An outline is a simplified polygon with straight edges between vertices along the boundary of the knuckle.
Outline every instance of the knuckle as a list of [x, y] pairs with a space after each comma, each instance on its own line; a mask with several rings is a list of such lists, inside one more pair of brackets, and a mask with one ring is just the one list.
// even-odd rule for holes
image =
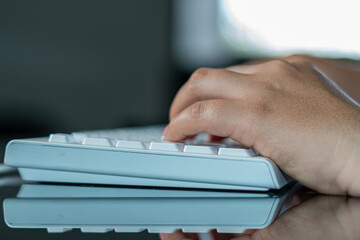
[[289, 67], [289, 63], [286, 61], [282, 59], [278, 59], [270, 61], [270, 66], [277, 70], [287, 69]]
[[223, 105], [223, 101], [215, 100], [210, 100], [206, 101], [200, 101], [193, 104], [189, 112], [190, 118], [195, 119], [203, 119], [209, 117], [217, 117], [217, 116], [221, 111]]
[[299, 69], [309, 68], [313, 69], [314, 67], [314, 66], [311, 62], [310, 60], [301, 60], [303, 61], [294, 62], [294, 65]]
[[270, 90], [279, 92], [283, 91], [285, 87], [283, 86], [287, 83], [283, 83], [288, 80], [276, 79], [272, 80], [274, 81], [269, 81], [268, 84], [268, 88], [269, 86]]
[[206, 111], [206, 107], [204, 103], [200, 101], [201, 102], [194, 103], [191, 107], [189, 114], [190, 115], [189, 117], [193, 119], [199, 119], [203, 116], [205, 111]]
[[171, 120], [168, 125], [168, 131], [172, 129], [178, 129], [178, 126], [179, 122], [178, 118], [175, 118]]
[[298, 54], [294, 54], [294, 55], [289, 56], [285, 58], [287, 61], [295, 63], [302, 62], [307, 62], [309, 60], [307, 56]]
[[195, 70], [193, 74], [191, 76], [188, 82], [189, 86], [192, 87], [197, 85], [200, 81], [204, 80], [209, 73], [210, 69], [206, 68], [200, 68], [196, 70]]
[[274, 60], [270, 62], [270, 66], [273, 72], [274, 73], [282, 75], [289, 75], [287, 74], [293, 75], [296, 71], [300, 70], [298, 68], [298, 64], [291, 63], [283, 59], [277, 59], [279, 60]]
[[286, 58], [286, 60], [293, 66], [299, 70], [303, 69], [304, 68], [312, 67], [313, 66], [311, 62], [314, 60], [309, 56], [301, 55], [292, 55]]

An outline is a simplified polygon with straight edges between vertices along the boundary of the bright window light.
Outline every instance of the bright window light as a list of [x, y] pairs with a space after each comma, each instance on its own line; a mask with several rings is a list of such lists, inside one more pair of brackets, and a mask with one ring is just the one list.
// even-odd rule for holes
[[330, 57], [344, 57], [360, 59], [360, 16], [359, 12], [360, 6], [360, 1], [354, 0], [344, 0], [340, 1], [324, 0], [303, 0], [299, 1], [279, 0], [226, 0], [219, 1], [220, 19], [220, 29], [225, 40], [234, 48], [246, 55], [252, 54], [265, 56], [278, 55], [285, 55], [295, 53], [304, 53]]

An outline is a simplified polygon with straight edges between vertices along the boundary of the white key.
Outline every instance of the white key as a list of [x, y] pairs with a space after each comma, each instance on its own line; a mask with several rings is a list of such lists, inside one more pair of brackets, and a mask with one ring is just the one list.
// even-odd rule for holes
[[201, 141], [203, 140], [199, 141], [195, 141], [194, 140], [190, 141], [185, 141], [186, 143], [190, 145], [205, 146], [222, 147], [226, 147], [227, 145], [221, 142], [217, 142]]
[[73, 230], [71, 229], [73, 228], [69, 228], [55, 227], [51, 227], [47, 228], [48, 233], [63, 233], [69, 231]]
[[82, 143], [84, 145], [101, 146], [107, 147], [111, 147], [112, 145], [110, 140], [105, 138], [96, 138], [88, 137], [84, 139]]
[[219, 155], [233, 156], [246, 157], [252, 157], [257, 155], [255, 151], [253, 149], [243, 148], [220, 148], [218, 154]]
[[202, 146], [190, 145], [186, 145], [184, 148], [184, 152], [191, 153], [208, 154], [216, 154], [217, 152], [216, 148], [211, 146]]
[[139, 141], [132, 141], [128, 140], [130, 141], [124, 140], [118, 140], [116, 144], [117, 149], [118, 148], [135, 149], [145, 149], [145, 147], [143, 143]]
[[176, 228], [160, 227], [150, 227], [152, 228], [148, 228], [148, 232], [151, 233], [173, 233], [177, 230]]
[[73, 134], [72, 132], [72, 137], [74, 138], [77, 143], [82, 143], [85, 138], [87, 137], [87, 135], [82, 133], [78, 133], [74, 132]]
[[115, 232], [140, 232], [144, 230], [144, 228], [134, 227], [117, 227], [116, 229], [115, 227]]
[[49, 137], [49, 142], [60, 143], [67, 143], [68, 141], [67, 137], [68, 138], [69, 137], [65, 134], [51, 134]]
[[105, 233], [113, 230], [112, 228], [100, 227], [83, 227], [82, 229], [81, 227], [81, 232], [88, 233]]
[[151, 142], [149, 148], [149, 149], [154, 150], [162, 151], [166, 151], [181, 152], [183, 150], [184, 146], [184, 144], [180, 143], [162, 142]]
[[246, 228], [238, 227], [220, 227], [222, 228], [217, 228], [217, 232], [220, 233], [243, 233], [247, 230]]
[[211, 229], [204, 227], [186, 227], [181, 229], [183, 230], [181, 231], [190, 233], [192, 232], [193, 234], [194, 232], [199, 233], [206, 233], [212, 230], [213, 229]]

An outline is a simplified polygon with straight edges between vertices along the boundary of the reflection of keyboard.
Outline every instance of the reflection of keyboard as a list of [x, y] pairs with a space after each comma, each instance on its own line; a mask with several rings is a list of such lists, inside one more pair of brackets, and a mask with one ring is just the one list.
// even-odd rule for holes
[[117, 129], [85, 132], [77, 132], [70, 134], [53, 134], [49, 137], [29, 139], [13, 140], [8, 144], [5, 157], [5, 163], [10, 166], [18, 167], [21, 174], [25, 180], [40, 181], [101, 184], [150, 186], [171, 187], [247, 190], [256, 190], [263, 191], [271, 189], [278, 189], [287, 184], [288, 180], [271, 160], [258, 155], [253, 149], [249, 149], [229, 139], [215, 143], [206, 142], [206, 135], [200, 134], [194, 140], [175, 143], [161, 141], [162, 126], [149, 126], [151, 127]]
[[146, 229], [150, 232], [173, 232], [180, 228], [185, 232], [207, 232], [211, 229], [215, 229], [219, 232], [227, 232], [240, 233], [248, 229], [266, 228], [278, 214], [283, 202], [289, 195], [273, 195], [265, 193], [198, 191], [184, 191], [132, 188], [96, 187], [92, 186], [67, 186], [43, 184], [24, 184], [21, 188], [16, 198], [6, 199], [3, 204], [5, 220], [8, 226], [16, 228], [47, 228], [49, 232], [63, 232], [76, 228], [80, 228], [82, 232], [106, 232], [110, 231], [123, 232], [138, 232]]

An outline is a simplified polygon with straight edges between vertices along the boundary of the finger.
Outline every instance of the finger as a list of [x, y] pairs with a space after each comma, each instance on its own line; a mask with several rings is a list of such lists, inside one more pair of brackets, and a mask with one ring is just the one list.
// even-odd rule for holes
[[167, 131], [165, 135], [165, 139], [169, 141], [179, 141], [184, 139], [188, 136], [195, 135], [204, 132], [214, 135], [218, 136], [223, 137], [229, 136], [233, 131], [235, 127], [232, 123], [227, 116], [231, 116], [232, 113], [231, 108], [232, 108], [230, 100], [206, 100], [204, 101], [200, 101], [193, 104], [180, 113], [177, 117], [172, 120], [169, 125]]
[[235, 233], [234, 235], [235, 237], [229, 240], [249, 240], [253, 239], [253, 233], [257, 231], [258, 230], [253, 229], [249, 229], [244, 232], [242, 233]]
[[184, 234], [186, 238], [186, 240], [190, 240], [188, 239], [193, 240], [199, 240], [199, 236], [198, 233], [184, 233]]
[[160, 239], [163, 240], [198, 240], [197, 234], [184, 233], [180, 231], [178, 231], [174, 233], [160, 233]]
[[212, 99], [231, 99], [241, 97], [242, 92], [246, 94], [242, 89], [246, 88], [247, 83], [250, 76], [222, 69], [199, 69], [193, 73], [188, 82], [180, 89], [175, 98], [170, 109], [170, 120], [171, 120], [187, 107], [194, 103], [198, 101]]
[[219, 142], [223, 140], [225, 138], [223, 137], [213, 135], [209, 135], [209, 142]]
[[232, 238], [233, 236], [233, 234], [223, 233], [219, 233], [215, 230], [213, 230], [211, 231], [212, 239], [217, 240], [228, 240]]
[[250, 235], [245, 235], [243, 236], [230, 239], [232, 240], [251, 240], [252, 239]]
[[[242, 100], [227, 100], [219, 99], [217, 100], [209, 100], [197, 102], [193, 104], [180, 113], [176, 118], [171, 121], [167, 130], [165, 137], [166, 140], [171, 141], [180, 141], [188, 136], [190, 136], [205, 132], [212, 135], [223, 137], [230, 137], [234, 139], [234, 134], [236, 131], [237, 136], [242, 136], [239, 133], [240, 129], [251, 129], [250, 123], [255, 122], [251, 120], [251, 114], [244, 115], [244, 106], [241, 106]], [[240, 143], [247, 145], [254, 143], [244, 142]]]

